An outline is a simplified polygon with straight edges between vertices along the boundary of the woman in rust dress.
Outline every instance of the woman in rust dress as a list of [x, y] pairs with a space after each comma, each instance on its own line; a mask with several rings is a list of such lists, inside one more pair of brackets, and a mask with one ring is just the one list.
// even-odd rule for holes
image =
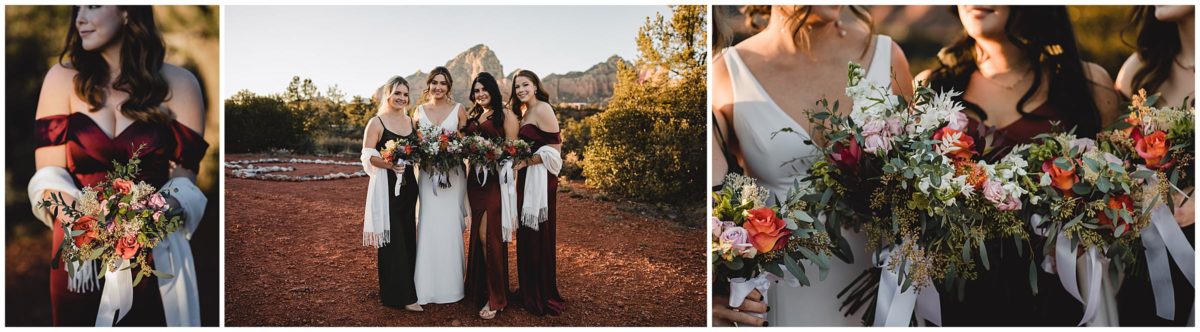
[[[1112, 79], [1100, 66], [1081, 60], [1065, 6], [958, 6], [952, 11], [962, 22], [965, 34], [958, 42], [941, 50], [939, 67], [917, 74], [916, 81], [924, 81], [935, 90], [956, 90], [964, 93], [956, 99], [962, 102], [972, 117], [969, 128], [973, 135], [981, 135], [983, 130], [993, 131], [993, 149], [984, 159], [999, 160], [1018, 144], [1030, 143], [1037, 134], [1074, 129], [1078, 137], [1092, 137], [1115, 117], [1117, 96], [1112, 92]], [[955, 292], [942, 291], [943, 324], [947, 326], [1075, 326], [1083, 314], [1083, 306], [1060, 286], [1057, 276], [1044, 272], [1037, 265], [1043, 261], [1036, 236], [1018, 249], [1011, 240], [989, 241], [989, 259], [993, 264], [990, 270], [979, 270], [978, 279], [965, 282], [965, 301], [959, 301]], [[1037, 296], [1028, 284], [1031, 263], [1037, 270]], [[1059, 122], [1057, 128], [1050, 122]]]
[[[495, 169], [486, 169], [487, 175], [477, 174], [472, 164], [468, 172], [467, 192], [471, 213], [471, 228], [465, 291], [467, 296], [483, 307], [478, 314], [484, 319], [492, 319], [507, 306], [508, 286], [508, 243], [503, 240], [500, 177]], [[475, 104], [468, 116], [468, 121], [462, 131], [464, 135], [479, 135], [488, 139], [502, 138], [509, 140], [516, 140], [519, 120], [510, 110], [503, 107], [499, 86], [491, 74], [485, 72], [477, 75], [471, 86], [471, 101]]]
[[[548, 178], [546, 191], [547, 199], [546, 220], [542, 221], [537, 230], [525, 226], [517, 227], [517, 245], [519, 288], [518, 292], [526, 311], [538, 316], [560, 314], [565, 307], [565, 302], [558, 291], [556, 275], [556, 207], [557, 177], [553, 174], [547, 174]], [[526, 70], [520, 70], [514, 76], [512, 91], [509, 103], [513, 110], [521, 114], [520, 138], [530, 143], [531, 151], [535, 151], [544, 146], [561, 149], [561, 137], [558, 123], [553, 110], [548, 102], [550, 96], [543, 88], [539, 79], [534, 73]], [[518, 206], [524, 206], [527, 171], [526, 166], [542, 163], [540, 156], [535, 156], [531, 160], [519, 163], [513, 168], [518, 170]], [[522, 215], [530, 212], [522, 210]]]

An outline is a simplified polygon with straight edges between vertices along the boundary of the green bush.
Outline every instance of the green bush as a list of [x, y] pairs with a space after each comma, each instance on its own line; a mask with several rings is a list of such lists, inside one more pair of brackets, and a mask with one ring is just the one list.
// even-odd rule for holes
[[312, 142], [305, 133], [303, 120], [296, 113], [289, 111], [285, 104], [277, 98], [268, 96], [260, 96], [247, 92], [241, 92], [225, 101], [226, 131], [227, 151], [236, 153], [265, 151], [271, 148], [282, 148], [300, 151], [311, 150]]

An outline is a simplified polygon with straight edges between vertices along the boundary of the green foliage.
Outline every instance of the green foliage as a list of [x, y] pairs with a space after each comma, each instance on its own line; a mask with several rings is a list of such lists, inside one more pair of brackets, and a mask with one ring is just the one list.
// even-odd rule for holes
[[308, 140], [304, 128], [304, 120], [297, 113], [290, 110], [278, 96], [260, 96], [248, 91], [240, 91], [225, 102], [225, 113], [229, 120], [226, 122], [229, 135], [226, 136], [229, 152], [251, 152], [262, 151], [272, 148], [285, 148], [295, 150], [306, 150], [312, 144]]
[[618, 79], [609, 108], [590, 124], [590, 142], [586, 145], [583, 172], [589, 184], [610, 193], [638, 200], [669, 202], [695, 202], [703, 199], [706, 152], [706, 122], [704, 106], [706, 102], [706, 34], [704, 25], [706, 12], [703, 6], [673, 6], [674, 13], [669, 24], [661, 15], [641, 28], [637, 39], [641, 56], [638, 61], [638, 67], [658, 74], [644, 80], [639, 79], [638, 70], [622, 64], [618, 66]]

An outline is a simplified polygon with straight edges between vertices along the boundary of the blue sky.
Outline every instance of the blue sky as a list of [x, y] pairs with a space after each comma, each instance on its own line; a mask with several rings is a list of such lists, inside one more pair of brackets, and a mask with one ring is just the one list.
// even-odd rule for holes
[[647, 18], [659, 13], [669, 17], [670, 11], [667, 6], [227, 6], [225, 11], [224, 98], [244, 89], [263, 94], [282, 92], [293, 75], [310, 78], [322, 89], [335, 84], [348, 95], [368, 95], [392, 74], [406, 76], [420, 70], [427, 72], [476, 44], [486, 44], [496, 53], [506, 73], [518, 68], [532, 69], [542, 75], [585, 70], [615, 54], [630, 60], [636, 57], [635, 36]]

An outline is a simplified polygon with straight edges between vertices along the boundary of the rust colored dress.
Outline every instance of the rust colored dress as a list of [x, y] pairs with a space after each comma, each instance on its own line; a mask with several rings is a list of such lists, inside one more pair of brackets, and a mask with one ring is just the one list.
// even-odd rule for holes
[[[488, 171], [484, 185], [479, 184], [484, 178], [477, 176], [473, 166], [467, 172], [467, 193], [471, 210], [471, 227], [465, 291], [467, 297], [473, 300], [480, 309], [486, 304], [492, 310], [501, 310], [507, 306], [508, 288], [508, 244], [502, 241], [503, 231], [501, 222], [501, 198], [498, 173], [493, 169]], [[503, 137], [491, 118], [481, 122], [476, 119], [470, 119], [462, 131], [464, 135], [478, 135], [490, 139]], [[486, 243], [481, 242], [479, 236], [485, 215], [487, 220]]]
[[[170, 163], [174, 162], [184, 168], [197, 172], [208, 145], [200, 134], [174, 120], [161, 124], [138, 121], [133, 123], [111, 138], [85, 113], [73, 113], [68, 115], [49, 116], [35, 120], [35, 149], [49, 146], [66, 145], [67, 156], [66, 168], [79, 188], [101, 183], [113, 168], [113, 161], [125, 163], [139, 146], [145, 145], [139, 157], [141, 161], [139, 179], [159, 188], [169, 180]], [[100, 279], [100, 287], [88, 293], [75, 293], [68, 289], [69, 277], [63, 264], [50, 271], [50, 293], [54, 326], [95, 326], [104, 279]], [[129, 313], [116, 326], [165, 326], [166, 322], [157, 278], [152, 275], [143, 279], [134, 289], [133, 305]], [[53, 249], [64, 240], [64, 234], [59, 221], [53, 221]], [[152, 263], [153, 255], [147, 255]]]
[[[550, 315], [559, 315], [565, 307], [565, 301], [559, 293], [556, 278], [556, 209], [557, 178], [554, 174], [548, 174], [549, 179], [547, 183], [548, 201], [547, 220], [541, 223], [538, 231], [522, 226], [517, 229], [517, 247], [519, 288], [518, 292], [525, 310], [537, 316]], [[531, 124], [526, 124], [519, 129], [519, 138], [530, 142], [531, 150], [535, 151], [544, 145], [561, 143], [560, 133], [547, 133]], [[524, 197], [525, 177], [528, 167], [519, 170], [517, 194], [518, 198], [518, 206], [522, 206]]]

